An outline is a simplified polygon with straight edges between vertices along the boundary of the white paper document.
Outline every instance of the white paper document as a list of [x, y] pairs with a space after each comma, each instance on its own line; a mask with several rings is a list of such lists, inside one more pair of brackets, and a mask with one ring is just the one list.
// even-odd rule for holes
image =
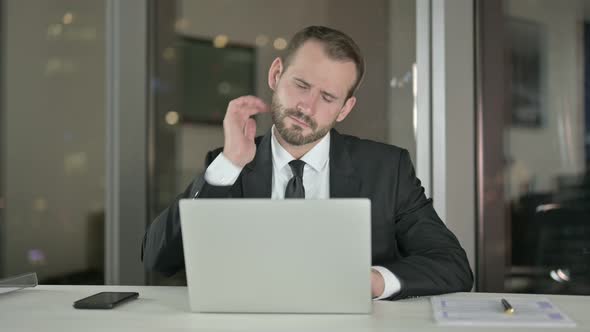
[[478, 299], [471, 296], [466, 298], [462, 298], [455, 296], [436, 296], [431, 298], [431, 302], [436, 322], [440, 325], [467, 326], [514, 326], [537, 327], [575, 327], [576, 323], [566, 315], [550, 301], [546, 298], [541, 297], [537, 298], [527, 298], [515, 296], [504, 297], [514, 309], [514, 313], [510, 314], [504, 312], [504, 308], [501, 302], [501, 298], [486, 298]]

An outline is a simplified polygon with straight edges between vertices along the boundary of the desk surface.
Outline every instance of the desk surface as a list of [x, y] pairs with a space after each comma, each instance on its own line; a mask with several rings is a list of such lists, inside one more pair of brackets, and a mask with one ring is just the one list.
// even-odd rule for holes
[[[412, 330], [427, 331], [453, 331], [462, 330], [469, 331], [476, 328], [439, 327], [434, 323], [429, 299], [425, 297], [394, 302], [375, 302], [372, 315], [233, 314], [202, 314], [189, 312], [187, 287], [113, 286], [38, 286], [38, 287], [0, 295], [0, 331], [95, 331], [99, 330], [118, 331], [242, 331], [404, 331]], [[78, 310], [71, 307], [74, 301], [101, 291], [136, 291], [140, 293], [139, 299], [120, 306], [112, 310]], [[566, 329], [570, 331], [590, 331], [590, 296], [564, 296], [548, 295], [547, 297], [578, 324], [577, 328]], [[497, 297], [499, 294], [479, 293], [459, 293], [452, 296]], [[477, 331], [499, 331], [501, 328], [478, 328]], [[525, 329], [519, 328], [518, 331], [537, 331], [538, 329]], [[552, 329], [542, 329], [542, 331], [552, 331]]]

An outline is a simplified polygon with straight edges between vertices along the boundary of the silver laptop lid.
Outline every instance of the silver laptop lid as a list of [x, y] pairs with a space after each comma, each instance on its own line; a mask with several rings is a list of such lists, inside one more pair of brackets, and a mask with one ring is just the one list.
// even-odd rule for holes
[[371, 309], [370, 271], [371, 257], [370, 230], [370, 201], [365, 199], [295, 200], [244, 199], [188, 199], [179, 201], [185, 262], [191, 309], [200, 312], [272, 312], [295, 313], [369, 313]]

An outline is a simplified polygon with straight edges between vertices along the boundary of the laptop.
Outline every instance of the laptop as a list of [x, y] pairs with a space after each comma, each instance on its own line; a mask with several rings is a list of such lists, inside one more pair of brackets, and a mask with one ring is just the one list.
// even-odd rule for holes
[[370, 282], [371, 244], [371, 232], [370, 201], [365, 199], [295, 200], [244, 199], [184, 199], [179, 202], [182, 233], [190, 306], [194, 312], [272, 313], [345, 313], [366, 314], [371, 312], [372, 304]]

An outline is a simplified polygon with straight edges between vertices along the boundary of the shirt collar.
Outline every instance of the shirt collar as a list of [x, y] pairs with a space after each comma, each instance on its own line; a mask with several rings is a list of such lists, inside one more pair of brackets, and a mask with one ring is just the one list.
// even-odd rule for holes
[[[330, 131], [321, 140], [318, 144], [317, 144], [300, 159], [318, 172], [322, 170], [326, 166], [329, 159], [330, 141]], [[271, 145], [273, 163], [279, 170], [286, 166], [291, 161], [295, 159], [293, 156], [282, 147], [275, 136], [274, 124], [270, 131], [272, 136]]]

